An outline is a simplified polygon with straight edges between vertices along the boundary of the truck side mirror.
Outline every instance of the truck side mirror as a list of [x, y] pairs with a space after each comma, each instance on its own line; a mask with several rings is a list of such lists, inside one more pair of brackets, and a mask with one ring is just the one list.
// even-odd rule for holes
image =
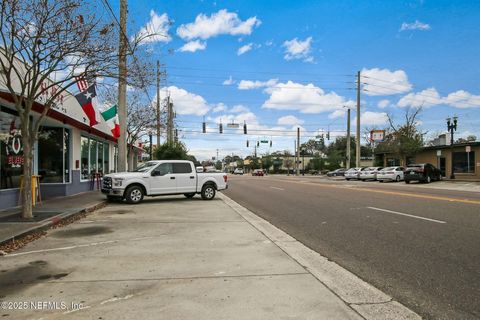
[[201, 173], [205, 171], [204, 170], [203, 167], [196, 167], [196, 171], [197, 173]]

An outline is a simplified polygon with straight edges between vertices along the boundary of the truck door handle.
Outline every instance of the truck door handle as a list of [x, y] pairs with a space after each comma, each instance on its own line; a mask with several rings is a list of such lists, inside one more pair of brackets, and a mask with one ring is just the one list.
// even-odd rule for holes
[[174, 180], [176, 178], [174, 177], [170, 177], [171, 180]]
[[195, 177], [194, 176], [190, 176], [190, 179], [194, 179]]

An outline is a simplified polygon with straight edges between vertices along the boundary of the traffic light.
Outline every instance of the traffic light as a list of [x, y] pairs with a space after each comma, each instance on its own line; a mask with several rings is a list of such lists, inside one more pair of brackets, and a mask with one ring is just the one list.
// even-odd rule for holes
[[245, 122], [244, 124], [243, 129], [245, 136], [247, 133], [247, 126]]
[[257, 147], [259, 147], [260, 146], [260, 142], [258, 140], [257, 142]]
[[219, 133], [222, 134], [223, 134], [223, 126], [221, 122], [219, 125]]
[[326, 135], [328, 141], [329, 139], [330, 141], [330, 132], [328, 131]]
[[272, 140], [270, 140], [270, 147], [272, 147]]
[[206, 133], [206, 124], [204, 121], [202, 124], [202, 132], [205, 133]]
[[249, 141], [247, 139], [246, 144], [247, 149], [249, 146]]

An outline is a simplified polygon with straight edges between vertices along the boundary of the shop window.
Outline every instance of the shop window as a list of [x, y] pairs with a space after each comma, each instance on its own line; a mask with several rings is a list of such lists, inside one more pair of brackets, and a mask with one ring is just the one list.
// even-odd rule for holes
[[89, 139], [85, 137], [82, 136], [81, 139], [81, 179], [84, 180], [89, 179]]
[[18, 117], [10, 113], [0, 112], [0, 189], [18, 188], [20, 185], [20, 178], [23, 173], [23, 167], [24, 159], [21, 132], [19, 128], [20, 122]]
[[98, 145], [98, 157], [97, 159], [98, 163], [97, 170], [99, 173], [104, 173], [103, 166], [104, 150], [103, 146], [105, 145], [101, 142], [99, 142]]
[[475, 173], [475, 152], [473, 151], [468, 153], [466, 152], [454, 152], [453, 155], [453, 165], [454, 173]]
[[91, 178], [91, 174], [98, 173], [102, 173], [104, 174], [108, 173], [109, 167], [109, 144], [106, 142], [99, 141], [92, 138], [82, 137], [81, 138], [82, 169], [81, 177], [83, 181]]
[[65, 159], [64, 152], [64, 132], [63, 128], [54, 128], [44, 127], [39, 130], [38, 141], [38, 173], [41, 177], [41, 183], [63, 183], [64, 177], [64, 163]]
[[103, 166], [105, 175], [106, 174], [109, 173], [109, 143], [105, 142], [104, 145], [103, 150], [104, 148], [104, 156], [103, 160], [104, 164]]

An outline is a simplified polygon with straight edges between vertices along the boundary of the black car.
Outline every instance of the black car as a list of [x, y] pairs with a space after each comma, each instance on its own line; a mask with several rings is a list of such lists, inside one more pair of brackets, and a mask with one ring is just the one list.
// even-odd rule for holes
[[441, 171], [433, 165], [429, 163], [422, 164], [413, 164], [408, 166], [405, 171], [404, 176], [405, 183], [410, 183], [410, 181], [416, 181], [428, 183], [432, 181], [438, 181], [442, 179]]
[[346, 169], [344, 168], [340, 168], [332, 171], [329, 171], [327, 174], [327, 176], [331, 177], [334, 176], [344, 176]]

